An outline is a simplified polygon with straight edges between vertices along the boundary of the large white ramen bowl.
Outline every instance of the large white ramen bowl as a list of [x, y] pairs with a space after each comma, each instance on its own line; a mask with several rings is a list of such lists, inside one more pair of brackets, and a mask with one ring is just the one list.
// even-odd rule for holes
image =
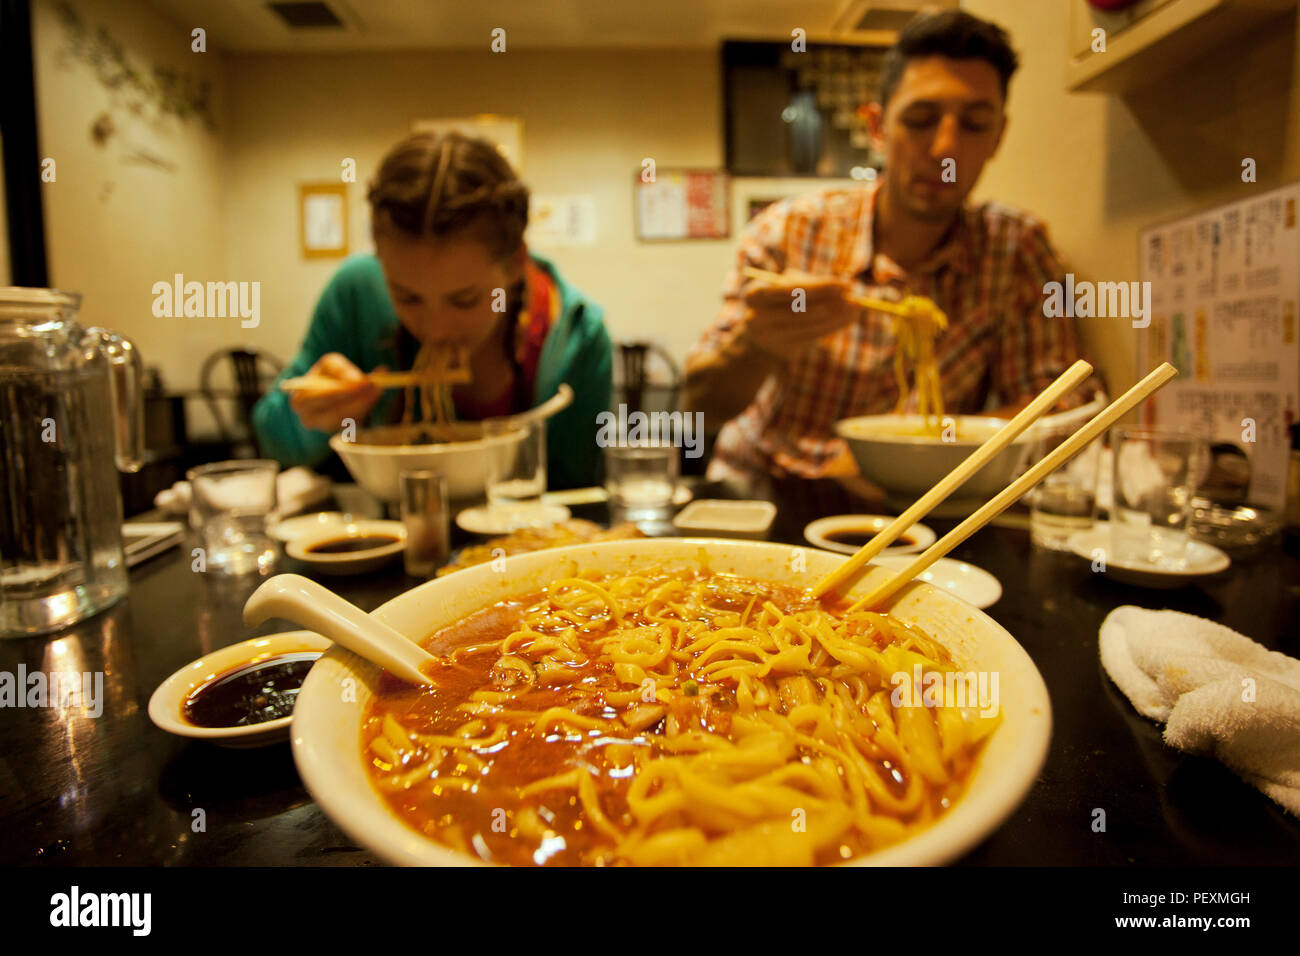
[[[952, 860], [975, 846], [1011, 815], [1033, 784], [1046, 756], [1051, 730], [1050, 704], [1043, 680], [1026, 652], [1006, 630], [976, 608], [933, 586], [916, 583], [903, 592], [892, 613], [927, 630], [947, 648], [960, 669], [997, 672], [1002, 722], [988, 739], [962, 797], [934, 825], [907, 840], [850, 862], [855, 864], [932, 865]], [[312, 668], [296, 701], [291, 734], [294, 756], [305, 785], [326, 814], [352, 838], [390, 863], [410, 865], [464, 865], [480, 862], [423, 836], [396, 816], [371, 782], [361, 751], [361, 724], [381, 672], [378, 667], [335, 645]], [[505, 574], [484, 563], [428, 582], [385, 603], [374, 615], [404, 634], [421, 638], [505, 597], [531, 592], [570, 572], [571, 564], [621, 573], [639, 566], [696, 563], [704, 549], [712, 570], [805, 587], [845, 560], [844, 556], [802, 548], [807, 570], [790, 573], [792, 547], [775, 543], [704, 539], [640, 539], [573, 546], [507, 558]], [[874, 567], [859, 588], [890, 574]]]
[[[344, 441], [340, 432], [330, 438], [330, 447], [337, 453], [356, 482], [369, 493], [386, 502], [397, 502], [400, 496], [399, 477], [402, 470], [431, 470], [446, 477], [449, 499], [477, 498], [483, 495], [492, 451], [519, 440], [523, 433], [513, 433], [464, 441], [423, 444], [394, 445]], [[359, 438], [395, 434], [404, 426], [382, 426], [360, 433]]]

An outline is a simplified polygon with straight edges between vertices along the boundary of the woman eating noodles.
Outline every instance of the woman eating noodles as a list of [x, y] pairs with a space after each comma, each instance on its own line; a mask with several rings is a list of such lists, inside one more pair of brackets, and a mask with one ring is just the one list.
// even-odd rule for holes
[[[319, 465], [329, 454], [328, 437], [350, 419], [359, 428], [388, 422], [421, 420], [421, 410], [400, 391], [382, 391], [365, 376], [376, 370], [410, 370], [432, 350], [456, 356], [469, 367], [451, 389], [448, 412], [468, 421], [521, 412], [553, 396], [562, 382], [574, 389], [574, 404], [548, 421], [548, 481], [553, 488], [596, 483], [601, 455], [595, 441], [596, 416], [610, 406], [612, 350], [601, 308], [563, 279], [553, 264], [528, 250], [522, 240], [528, 216], [529, 191], [492, 143], [459, 135], [411, 134], [387, 154], [368, 192], [375, 252], [351, 257], [339, 268], [321, 295], [301, 349], [252, 412], [261, 452], [285, 465]], [[277, 387], [282, 379], [304, 375], [334, 379], [338, 387], [286, 393]]]

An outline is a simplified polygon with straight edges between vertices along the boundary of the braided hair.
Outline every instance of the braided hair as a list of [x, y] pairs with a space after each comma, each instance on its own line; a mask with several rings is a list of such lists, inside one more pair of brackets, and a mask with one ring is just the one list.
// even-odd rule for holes
[[528, 218], [529, 191], [496, 147], [487, 140], [468, 137], [456, 132], [441, 134], [422, 132], [410, 135], [387, 153], [368, 191], [374, 234], [393, 230], [410, 238], [443, 237], [465, 233], [485, 243], [494, 258], [503, 259], [513, 254], [522, 242]]

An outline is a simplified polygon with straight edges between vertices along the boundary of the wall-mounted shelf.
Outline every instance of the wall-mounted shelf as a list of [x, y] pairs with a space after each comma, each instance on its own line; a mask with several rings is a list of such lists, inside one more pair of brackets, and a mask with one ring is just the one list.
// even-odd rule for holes
[[[1094, 8], [1084, 0], [1070, 0], [1070, 12], [1066, 85], [1070, 91], [1120, 92], [1152, 82], [1199, 57], [1214, 56], [1226, 41], [1252, 30], [1296, 6], [1298, 0], [1144, 0], [1123, 11], [1109, 13]], [[1093, 31], [1099, 27], [1106, 31], [1106, 52], [1093, 52]]]

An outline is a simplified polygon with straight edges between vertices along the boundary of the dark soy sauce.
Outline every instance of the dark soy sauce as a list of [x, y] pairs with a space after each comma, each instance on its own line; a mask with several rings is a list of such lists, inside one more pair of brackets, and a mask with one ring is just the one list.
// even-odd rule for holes
[[283, 654], [238, 667], [219, 676], [198, 688], [185, 699], [182, 711], [184, 719], [192, 725], [202, 727], [229, 727], [253, 725], [289, 716], [292, 712], [297, 695], [310, 668], [321, 655], [317, 650]]
[[[876, 532], [869, 530], [847, 529], [826, 532], [822, 535], [827, 540], [835, 543], [858, 548], [862, 547], [875, 536]], [[891, 547], [904, 546], [911, 546], [915, 544], [915, 540], [906, 534], [902, 534], [891, 545]]]
[[350, 536], [323, 542], [310, 546], [306, 552], [310, 554], [340, 554], [357, 552], [379, 548], [397, 543], [399, 539], [395, 537], [386, 535], [361, 535], [359, 536]]

